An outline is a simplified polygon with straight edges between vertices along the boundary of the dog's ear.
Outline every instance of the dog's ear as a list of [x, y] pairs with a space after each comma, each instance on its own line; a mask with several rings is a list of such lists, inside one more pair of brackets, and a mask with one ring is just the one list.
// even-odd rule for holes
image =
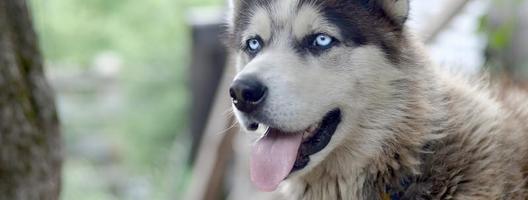
[[383, 8], [389, 17], [390, 17], [396, 22], [400, 24], [404, 24], [406, 21], [408, 17], [410, 8], [410, 4], [409, 0], [376, 0], [378, 4], [379, 5]]

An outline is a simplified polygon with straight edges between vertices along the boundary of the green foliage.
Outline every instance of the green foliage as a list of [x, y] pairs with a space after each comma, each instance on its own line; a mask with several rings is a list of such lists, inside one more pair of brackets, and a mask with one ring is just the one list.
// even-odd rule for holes
[[488, 16], [483, 16], [481, 19], [480, 25], [480, 29], [482, 32], [486, 32], [488, 36], [488, 42], [489, 48], [495, 49], [497, 50], [501, 50], [507, 47], [511, 42], [514, 30], [515, 30], [515, 21], [511, 20], [498, 26], [493, 28], [489, 26], [490, 22], [489, 21]]
[[79, 62], [87, 66], [95, 53], [104, 50], [115, 50], [122, 54], [128, 62], [135, 64], [142, 61], [153, 62], [174, 61], [176, 56], [188, 45], [185, 41], [185, 26], [183, 26], [183, 14], [188, 6], [204, 5], [222, 2], [217, 0], [186, 1], [170, 0], [151, 0], [147, 1], [133, 0], [92, 0], [88, 1], [78, 0], [65, 1], [61, 0], [33, 0], [32, 4], [35, 21], [41, 38], [41, 43], [44, 50], [45, 57], [52, 60]]
[[[185, 11], [192, 6], [222, 5], [223, 0], [30, 0], [34, 20], [46, 61], [54, 71], [83, 70], [90, 70], [97, 53], [109, 51], [115, 53], [124, 61], [118, 79], [120, 90], [124, 99], [118, 113], [106, 110], [97, 103], [97, 92], [85, 93], [76, 96], [74, 108], [65, 108], [61, 110], [66, 145], [70, 151], [87, 136], [98, 134], [107, 142], [117, 145], [123, 159], [117, 164], [118, 169], [131, 177], [144, 177], [152, 183], [152, 195], [146, 199], [170, 199], [170, 195], [180, 195], [188, 178], [184, 160], [189, 143], [185, 134], [187, 113], [188, 97], [186, 77], [190, 45], [189, 30], [185, 23]], [[101, 200], [120, 199], [116, 192], [104, 181], [106, 168], [86, 159], [68, 156], [65, 167], [63, 200], [80, 199]], [[174, 146], [178, 146], [178, 163], [169, 163], [169, 152], [174, 153]], [[180, 177], [170, 177], [170, 168], [173, 164], [177, 168], [174, 174]]]
[[512, 63], [511, 58], [508, 53], [514, 45], [515, 41], [514, 34], [519, 31], [518, 29], [521, 21], [518, 16], [519, 9], [525, 0], [493, 0], [491, 3], [491, 13], [495, 13], [492, 20], [492, 17], [488, 15], [482, 16], [480, 22], [479, 31], [483, 33], [487, 36], [487, 47], [486, 51], [487, 61], [486, 67], [490, 69], [495, 73], [502, 73], [509, 70], [511, 74], [511, 69], [517, 68], [522, 69], [526, 67], [519, 63]]
[[513, 24], [511, 23], [506, 23], [490, 34], [490, 44], [489, 42], [490, 47], [496, 49], [500, 49], [504, 48], [508, 45], [511, 40], [512, 35], [514, 28]]

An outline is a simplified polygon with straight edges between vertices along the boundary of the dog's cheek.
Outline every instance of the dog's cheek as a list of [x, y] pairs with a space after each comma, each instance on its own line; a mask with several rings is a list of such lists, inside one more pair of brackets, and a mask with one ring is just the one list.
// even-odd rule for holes
[[320, 64], [321, 74], [325, 74], [325, 78], [324, 82], [328, 87], [327, 93], [331, 94], [338, 97], [340, 99], [344, 98], [346, 94], [354, 93], [354, 89], [357, 82], [358, 77], [361, 77], [362, 71], [357, 67], [357, 62], [361, 62], [361, 60], [355, 60], [350, 54], [354, 52], [354, 48], [343, 48], [341, 47], [331, 51], [330, 53], [320, 60], [321, 62]]

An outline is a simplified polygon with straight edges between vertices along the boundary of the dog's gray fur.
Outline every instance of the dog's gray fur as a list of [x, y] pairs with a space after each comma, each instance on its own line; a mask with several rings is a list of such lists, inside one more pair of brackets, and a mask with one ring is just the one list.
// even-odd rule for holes
[[[256, 116], [251, 116], [235, 111], [240, 123], [245, 127], [252, 119], [286, 131], [299, 131], [315, 123], [330, 109], [338, 106], [343, 112], [342, 122], [328, 146], [320, 152], [312, 156], [309, 165], [302, 170], [294, 173], [282, 183], [277, 193], [286, 199], [385, 199], [387, 194], [398, 194], [400, 199], [528, 199], [526, 179], [528, 170], [528, 97], [520, 91], [513, 91], [497, 93], [478, 82], [444, 72], [433, 65], [407, 31], [404, 24], [409, 10], [409, 2], [405, 0], [232, 0], [229, 24], [229, 44], [237, 59], [238, 77], [256, 76], [269, 87], [269, 96], [263, 110]], [[305, 35], [315, 32], [324, 32], [337, 38], [341, 43], [330, 50], [319, 55], [304, 53], [294, 47], [297, 41]], [[261, 35], [266, 44], [261, 53], [253, 57], [246, 54], [242, 48], [246, 39], [255, 34]]]

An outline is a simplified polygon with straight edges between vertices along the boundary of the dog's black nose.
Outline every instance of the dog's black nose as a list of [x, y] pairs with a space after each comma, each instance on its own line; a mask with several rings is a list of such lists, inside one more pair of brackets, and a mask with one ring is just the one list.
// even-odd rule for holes
[[243, 79], [239, 79], [234, 82], [231, 87], [229, 92], [232, 99], [233, 103], [237, 109], [243, 112], [248, 113], [252, 112], [258, 108], [262, 103], [266, 97], [267, 93], [267, 87], [265, 86], [255, 78], [247, 78]]

